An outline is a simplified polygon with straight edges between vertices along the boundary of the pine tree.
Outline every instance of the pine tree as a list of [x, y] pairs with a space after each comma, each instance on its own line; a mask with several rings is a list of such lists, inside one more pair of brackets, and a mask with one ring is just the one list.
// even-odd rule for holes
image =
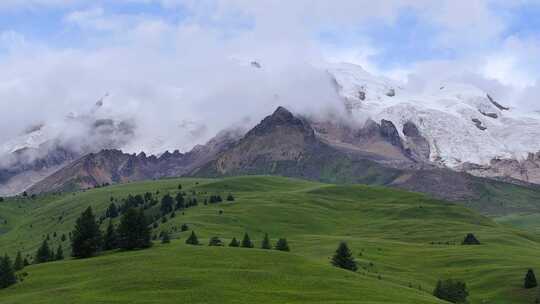
[[186, 224], [182, 224], [181, 227], [181, 232], [184, 232], [189, 230], [189, 226]]
[[246, 248], [253, 248], [254, 246], [254, 245], [251, 241], [248, 234], [246, 233], [245, 232], [243, 239], [241, 243], [241, 247]]
[[226, 199], [228, 201], [234, 201], [235, 200], [234, 196], [230, 193], [229, 193]]
[[170, 238], [169, 233], [165, 231], [165, 233], [164, 231], [161, 237], [161, 243], [164, 244], [170, 243]]
[[72, 256], [78, 258], [87, 258], [93, 256], [101, 249], [102, 243], [102, 235], [97, 222], [90, 206], [80, 215], [76, 222], [75, 228], [72, 234], [72, 239], [71, 243], [72, 247]]
[[42, 243], [42, 245], [38, 248], [34, 262], [38, 264], [40, 263], [44, 263], [52, 260], [53, 256], [51, 255], [53, 255], [49, 247], [47, 240], [45, 239]]
[[172, 211], [173, 211], [174, 200], [170, 194], [165, 194], [167, 195], [164, 195], [161, 201], [161, 205], [160, 208], [162, 215], [168, 214], [169, 213]]
[[25, 267], [30, 265], [30, 264], [27, 258], [25, 257], [23, 260], [23, 266]]
[[233, 238], [229, 244], [229, 247], [239, 247], [240, 245], [236, 238], [234, 236]]
[[480, 245], [480, 243], [477, 238], [476, 238], [474, 234], [470, 233], [468, 233], [464, 239], [462, 243], [462, 245]]
[[119, 217], [118, 216], [119, 214], [118, 209], [115, 203], [113, 201], [109, 206], [106, 211], [106, 217], [113, 218]]
[[269, 239], [268, 234], [266, 233], [262, 242], [261, 248], [264, 249], [271, 249], [272, 247], [272, 246]]
[[209, 246], [223, 246], [223, 244], [220, 238], [216, 236], [215, 236], [211, 238], [209, 242]]
[[129, 250], [147, 248], [151, 246], [151, 230], [148, 225], [146, 218], [142, 209], [138, 211], [133, 208], [129, 208], [123, 215], [117, 232], [118, 234], [120, 249]]
[[186, 244], [193, 245], [199, 245], [199, 242], [197, 237], [194, 231], [193, 230], [191, 234], [186, 241]]
[[276, 250], [285, 251], [290, 251], [287, 240], [284, 238], [280, 238], [276, 244], [275, 248]]
[[3, 258], [0, 258], [0, 289], [9, 287], [17, 282], [17, 280], [13, 266], [10, 259], [6, 254]]
[[528, 289], [533, 288], [538, 286], [536, 278], [533, 270], [531, 269], [529, 269], [525, 277], [524, 284], [524, 288]]
[[22, 258], [21, 252], [19, 251], [18, 250], [15, 261], [13, 265], [15, 271], [19, 271], [23, 269], [24, 267], [24, 262]]
[[59, 245], [56, 252], [54, 259], [58, 261], [64, 259], [63, 249], [62, 249], [61, 245]]
[[183, 195], [180, 191], [176, 196], [175, 201], [176, 199], [176, 204], [175, 208], [176, 210], [180, 210], [185, 209], [185, 200]]
[[115, 229], [113, 223], [112, 225], [112, 221], [109, 221], [106, 232], [105, 231], [103, 246], [104, 250], [110, 250], [118, 248], [118, 236]]
[[331, 263], [336, 267], [337, 267], [352, 271], [356, 271], [357, 270], [357, 266], [353, 256], [350, 250], [345, 242], [341, 242], [336, 251], [332, 259]]

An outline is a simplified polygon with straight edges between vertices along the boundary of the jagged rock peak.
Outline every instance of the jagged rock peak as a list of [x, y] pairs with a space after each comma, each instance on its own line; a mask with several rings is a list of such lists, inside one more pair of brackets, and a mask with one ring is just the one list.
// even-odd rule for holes
[[290, 111], [283, 107], [279, 106], [272, 115], [268, 116], [262, 120], [259, 124], [246, 134], [247, 138], [251, 135], [259, 135], [270, 132], [276, 128], [284, 126], [294, 128], [300, 131], [308, 136], [314, 137], [314, 131], [308, 122], [301, 118], [294, 116]]
[[269, 116], [272, 120], [277, 121], [277, 120], [286, 121], [290, 121], [294, 119], [295, 118], [293, 114], [288, 110], [285, 108], [281, 106], [279, 106], [274, 112], [273, 114]]

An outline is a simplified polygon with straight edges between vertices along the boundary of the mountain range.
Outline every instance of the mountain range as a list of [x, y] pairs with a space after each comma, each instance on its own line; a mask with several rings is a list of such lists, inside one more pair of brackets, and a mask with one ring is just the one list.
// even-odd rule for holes
[[487, 189], [514, 187], [522, 187], [536, 193], [540, 177], [540, 142], [533, 140], [540, 135], [540, 115], [533, 113], [522, 113], [505, 105], [487, 93], [468, 84], [445, 83], [423, 90], [421, 94], [411, 91], [388, 79], [371, 75], [358, 66], [346, 64], [324, 66], [330, 82], [334, 83], [348, 115], [347, 119], [335, 118], [319, 118], [291, 112], [282, 106], [247, 132], [236, 129], [223, 130], [206, 144], [197, 146], [188, 152], [166, 152], [159, 155], [129, 154], [121, 151], [123, 143], [132, 132], [129, 122], [111, 119], [94, 119], [84, 116], [91, 133], [111, 140], [93, 140], [100, 143], [72, 150], [63, 142], [42, 136], [43, 128], [31, 129], [24, 137], [34, 140], [31, 145], [18, 144], [17, 149], [4, 146], [13, 160], [0, 169], [0, 193], [15, 194], [25, 190], [32, 193], [78, 190], [109, 184], [178, 176], [208, 177], [253, 174], [272, 174], [338, 183], [359, 183], [397, 187], [430, 194], [436, 197], [457, 201], [475, 200], [485, 196]]

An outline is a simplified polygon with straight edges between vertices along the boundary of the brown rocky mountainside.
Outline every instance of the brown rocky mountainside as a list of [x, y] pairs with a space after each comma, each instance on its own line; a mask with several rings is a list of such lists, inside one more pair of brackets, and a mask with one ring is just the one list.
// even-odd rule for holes
[[91, 153], [71, 163], [29, 188], [27, 192], [36, 193], [62, 191], [69, 191], [92, 188], [102, 185], [154, 179], [166, 177], [183, 176], [197, 167], [215, 158], [214, 156], [233, 143], [239, 136], [236, 131], [223, 131], [205, 145], [194, 147], [192, 151], [184, 154], [177, 151], [172, 153], [166, 152], [159, 156], [147, 156], [144, 152], [137, 155], [124, 153], [120, 150], [110, 149], [103, 150], [97, 153]]

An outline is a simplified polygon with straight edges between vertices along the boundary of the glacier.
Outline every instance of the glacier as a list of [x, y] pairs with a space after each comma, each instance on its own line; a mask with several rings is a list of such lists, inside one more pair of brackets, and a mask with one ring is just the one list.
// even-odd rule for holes
[[508, 159], [525, 160], [529, 154], [540, 151], [540, 115], [536, 112], [527, 112], [517, 108], [507, 108], [480, 89], [469, 84], [450, 81], [432, 84], [420, 92], [409, 90], [404, 85], [392, 80], [370, 74], [360, 66], [346, 63], [326, 65], [326, 70], [332, 78], [351, 116], [359, 120], [371, 119], [377, 121], [384, 119], [393, 122], [403, 138], [403, 125], [410, 121], [417, 126], [422, 136], [428, 140], [431, 148], [430, 160], [447, 167], [457, 169], [464, 164], [469, 163], [488, 166], [492, 159]]

